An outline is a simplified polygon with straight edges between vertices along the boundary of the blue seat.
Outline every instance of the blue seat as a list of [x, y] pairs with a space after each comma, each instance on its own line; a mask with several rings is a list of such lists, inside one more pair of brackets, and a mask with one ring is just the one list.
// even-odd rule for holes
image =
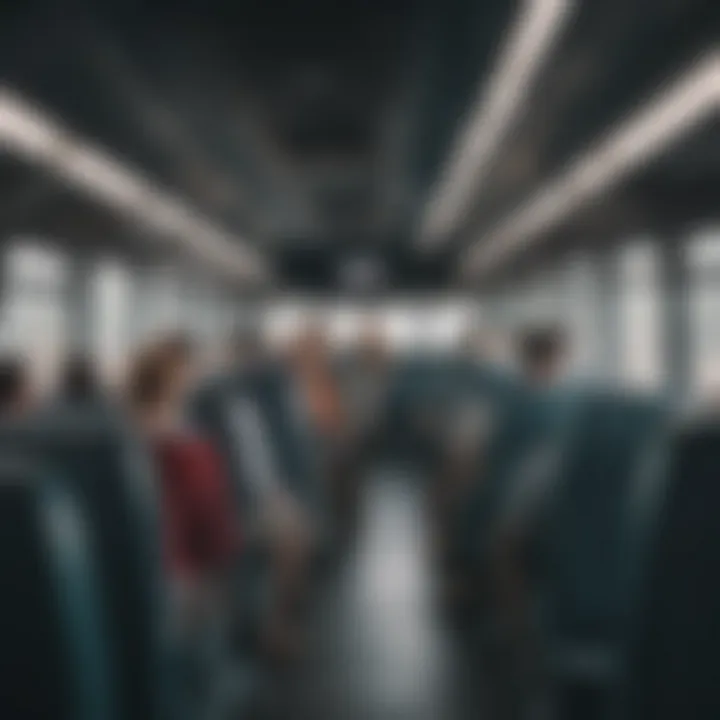
[[628, 624], [629, 635], [626, 682], [609, 716], [632, 720], [668, 720], [676, 718], [707, 720], [720, 717], [720, 663], [717, 658], [720, 639], [720, 582], [717, 567], [720, 554], [720, 418], [716, 415], [691, 421], [676, 432], [669, 447], [666, 465], [645, 489], [641, 510], [645, 514], [639, 530], [641, 549], [636, 555], [632, 574], [638, 598]]
[[542, 416], [539, 409], [545, 407], [514, 379], [489, 367], [480, 366], [465, 374], [461, 396], [463, 402], [473, 402], [484, 405], [488, 412], [490, 424], [486, 445], [477, 458], [478, 466], [474, 472], [474, 481], [460, 500], [452, 523], [453, 531], [452, 546], [453, 562], [466, 571], [476, 574], [481, 570], [488, 535], [504, 494], [508, 490], [513, 470], [522, 459], [526, 445], [530, 442], [534, 431], [542, 429]]
[[318, 459], [311, 435], [303, 425], [289, 377], [278, 367], [268, 366], [251, 370], [240, 370], [214, 378], [197, 390], [190, 404], [190, 415], [199, 429], [213, 439], [227, 460], [241, 513], [247, 512], [253, 503], [253, 490], [242, 454], [243, 442], [238, 437], [230, 415], [235, 403], [241, 400], [252, 403], [264, 425], [266, 440], [281, 482], [302, 503], [312, 509], [323, 502], [320, 484]]
[[0, 524], [3, 540], [0, 546], [0, 566], [3, 580], [0, 607], [0, 717], [16, 720], [111, 720], [120, 718], [107, 633], [108, 629], [91, 536], [82, 507], [67, 486], [55, 479], [50, 480], [35, 464], [12, 459], [12, 454], [4, 453], [0, 469]]
[[588, 391], [575, 408], [569, 434], [550, 490], [543, 534], [539, 536], [536, 594], [540, 637], [545, 656], [545, 670], [555, 699], [562, 708], [561, 717], [594, 717], [604, 705], [621, 672], [621, 642], [630, 602], [626, 565], [628, 524], [631, 520], [632, 501], [649, 459], [663, 441], [669, 417], [662, 403], [654, 399], [601, 391]]
[[385, 418], [387, 443], [391, 443], [394, 454], [412, 462], [432, 476], [443, 456], [443, 433], [457, 410], [458, 404], [471, 399], [495, 402], [501, 399], [513, 380], [503, 372], [493, 367], [457, 358], [438, 356], [423, 356], [410, 359], [396, 367], [390, 380]]
[[107, 610], [110, 645], [118, 681], [118, 713], [120, 717], [159, 718], [164, 716], [170, 696], [168, 664], [170, 650], [165, 626], [167, 605], [162, 579], [156, 486], [143, 449], [118, 417], [105, 411], [51, 409], [24, 423], [0, 428], [0, 455], [19, 454], [41, 464], [47, 471], [63, 478], [72, 488], [87, 515], [89, 536], [97, 554], [103, 602]]

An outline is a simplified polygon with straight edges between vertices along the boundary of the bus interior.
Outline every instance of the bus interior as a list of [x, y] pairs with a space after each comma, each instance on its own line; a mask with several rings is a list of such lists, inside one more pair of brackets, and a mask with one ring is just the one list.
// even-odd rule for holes
[[714, 0], [7, 0], [0, 9], [0, 714], [2, 720], [718, 720], [720, 715], [720, 555], [720, 2]]

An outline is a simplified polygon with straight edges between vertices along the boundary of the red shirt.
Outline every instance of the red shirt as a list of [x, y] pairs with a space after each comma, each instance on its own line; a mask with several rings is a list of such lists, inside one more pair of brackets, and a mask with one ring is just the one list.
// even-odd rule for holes
[[226, 568], [239, 548], [239, 535], [234, 508], [234, 501], [228, 479], [219, 457], [211, 445], [196, 436], [178, 433], [155, 439], [153, 445], [163, 497], [163, 528], [166, 562], [173, 576], [189, 579], [196, 579]]

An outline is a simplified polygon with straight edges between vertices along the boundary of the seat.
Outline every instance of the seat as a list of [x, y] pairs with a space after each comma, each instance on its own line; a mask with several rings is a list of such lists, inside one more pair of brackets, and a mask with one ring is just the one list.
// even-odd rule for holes
[[501, 400], [513, 381], [509, 376], [491, 366], [455, 358], [427, 356], [417, 357], [400, 364], [393, 372], [389, 388], [386, 412], [387, 438], [392, 444], [394, 454], [418, 466], [424, 474], [433, 476], [443, 455], [443, 433], [456, 414], [459, 405], [468, 401]]
[[704, 720], [720, 717], [720, 664], [717, 659], [720, 636], [720, 578], [716, 570], [720, 553], [720, 417], [716, 414], [691, 421], [677, 431], [669, 447], [666, 471], [645, 494], [643, 509], [646, 513], [645, 553], [641, 555], [634, 574], [639, 586], [639, 598], [631, 618], [627, 665], [627, 680], [620, 699], [620, 712], [616, 706], [611, 716], [637, 720], [663, 720], [673, 718]]
[[108, 625], [103, 606], [96, 560], [89, 530], [82, 507], [68, 487], [55, 478], [51, 479], [33, 463], [12, 459], [12, 455], [4, 452], [0, 470], [0, 523], [3, 539], [0, 549], [0, 566], [3, 578], [0, 607], [0, 717], [16, 720], [119, 720], [107, 633]]
[[118, 679], [118, 716], [151, 719], [163, 717], [170, 695], [168, 671], [169, 641], [165, 627], [167, 607], [160, 560], [160, 542], [157, 519], [158, 505], [152, 473], [142, 448], [119, 417], [104, 410], [70, 410], [50, 409], [26, 422], [0, 428], [0, 455], [20, 455], [39, 463], [49, 472], [59, 475], [72, 487], [87, 514], [89, 538], [97, 554], [103, 601], [107, 609], [110, 646]]
[[310, 435], [303, 426], [289, 378], [277, 367], [264, 367], [252, 370], [239, 370], [212, 379], [199, 388], [190, 402], [190, 415], [199, 429], [213, 439], [227, 460], [241, 513], [246, 514], [252, 505], [254, 494], [247, 466], [248, 457], [242, 457], [243, 441], [238, 436], [230, 413], [239, 401], [246, 401], [252, 404], [263, 424], [263, 433], [280, 480], [295, 497], [311, 509], [320, 506], [324, 500], [320, 486], [318, 458]]
[[620, 675], [622, 638], [630, 602], [629, 576], [626, 571], [627, 529], [632, 522], [633, 499], [648, 461], [663, 441], [668, 415], [662, 403], [651, 398], [601, 391], [589, 391], [579, 402], [573, 414], [572, 425], [551, 489], [543, 534], [538, 538], [539, 546], [535, 596], [539, 603], [538, 625], [545, 658], [545, 671], [562, 717], [598, 717]]
[[473, 373], [465, 376], [461, 396], [464, 402], [472, 402], [485, 405], [490, 417], [489, 431], [473, 472], [474, 480], [457, 507], [453, 522], [453, 552], [455, 561], [466, 572], [477, 574], [483, 566], [488, 534], [491, 530], [504, 493], [508, 490], [513, 471], [521, 462], [529, 445], [544, 429], [541, 401], [514, 379], [498, 372], [493, 368], [476, 367]]

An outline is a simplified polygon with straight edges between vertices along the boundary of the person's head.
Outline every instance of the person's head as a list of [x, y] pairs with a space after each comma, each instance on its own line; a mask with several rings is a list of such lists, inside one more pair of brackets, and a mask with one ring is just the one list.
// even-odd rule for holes
[[260, 328], [256, 324], [248, 322], [237, 327], [233, 333], [228, 348], [228, 357], [231, 367], [253, 367], [262, 363], [267, 359], [268, 354]]
[[69, 400], [87, 400], [97, 398], [101, 393], [101, 384], [97, 375], [96, 369], [92, 361], [89, 357], [81, 355], [73, 355], [67, 361], [63, 370], [60, 385], [60, 392], [63, 398]]
[[555, 382], [563, 372], [567, 356], [567, 338], [562, 328], [555, 326], [547, 326], [528, 329], [521, 333], [518, 345], [519, 362], [523, 373], [528, 380], [534, 384], [546, 385]]
[[175, 356], [163, 345], [155, 345], [142, 351], [132, 363], [127, 384], [127, 399], [131, 409], [139, 419], [150, 423], [161, 422], [175, 422], [181, 418], [188, 389], [188, 373], [182, 360]]
[[300, 330], [292, 343], [290, 355], [292, 364], [299, 370], [315, 371], [324, 369], [328, 360], [329, 349], [326, 336], [319, 326], [311, 324]]
[[183, 385], [187, 389], [196, 381], [197, 369], [197, 348], [192, 338], [185, 333], [177, 332], [166, 337], [159, 342], [156, 347], [156, 352], [164, 356], [166, 360], [173, 368], [173, 372], [179, 385]]
[[385, 338], [380, 329], [377, 325], [371, 324], [365, 328], [359, 339], [358, 346], [358, 353], [361, 360], [366, 366], [377, 369], [385, 367], [388, 361], [388, 348]]
[[32, 402], [31, 384], [28, 370], [24, 361], [17, 357], [0, 358], [0, 414], [5, 417], [13, 417], [22, 414], [28, 410]]

